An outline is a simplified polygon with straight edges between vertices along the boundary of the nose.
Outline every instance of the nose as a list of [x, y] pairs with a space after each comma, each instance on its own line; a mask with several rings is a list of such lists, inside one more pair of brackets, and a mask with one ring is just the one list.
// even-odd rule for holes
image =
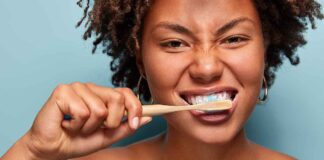
[[194, 58], [194, 62], [190, 65], [189, 70], [190, 77], [196, 81], [200, 83], [209, 83], [216, 80], [220, 78], [222, 74], [224, 69], [224, 65], [222, 61], [219, 58], [217, 54], [218, 53], [207, 52], [204, 52], [200, 53], [196, 53]]

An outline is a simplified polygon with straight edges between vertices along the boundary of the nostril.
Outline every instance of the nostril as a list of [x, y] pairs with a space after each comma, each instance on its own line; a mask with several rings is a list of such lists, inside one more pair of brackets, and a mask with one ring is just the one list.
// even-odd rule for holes
[[189, 70], [190, 76], [192, 79], [197, 81], [201, 83], [209, 83], [214, 81], [218, 79], [222, 76], [224, 68], [224, 66], [220, 61], [208, 60], [197, 60], [197, 62], [196, 62], [190, 66]]
[[193, 80], [199, 83], [200, 83], [204, 84], [213, 82], [221, 78], [219, 77], [221, 76], [217, 76], [203, 75], [198, 75], [193, 76], [190, 76]]

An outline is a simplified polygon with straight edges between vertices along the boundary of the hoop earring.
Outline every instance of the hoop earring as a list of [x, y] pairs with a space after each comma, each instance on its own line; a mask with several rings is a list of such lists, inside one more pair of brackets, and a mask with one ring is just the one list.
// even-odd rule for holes
[[140, 94], [139, 96], [140, 90], [140, 85], [143, 78], [143, 76], [141, 75], [137, 83], [136, 90], [137, 93], [136, 94], [137, 97], [140, 101]]
[[[136, 94], [137, 98], [141, 101], [140, 94], [140, 86], [143, 79], [145, 79], [144, 76], [141, 75], [137, 83], [136, 90], [137, 93]], [[152, 99], [152, 95], [150, 99], [150, 104], [153, 104], [154, 102], [153, 97]]]
[[258, 100], [258, 104], [263, 104], [267, 101], [268, 97], [268, 87], [267, 82], [265, 77], [263, 77], [263, 80], [264, 92], [263, 96], [260, 98], [259, 96]]

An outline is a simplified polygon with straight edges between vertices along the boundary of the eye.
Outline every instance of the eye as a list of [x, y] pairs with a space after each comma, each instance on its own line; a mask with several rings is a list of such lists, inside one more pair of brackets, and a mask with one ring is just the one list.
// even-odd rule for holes
[[241, 36], [235, 35], [237, 36], [232, 36], [228, 38], [225, 39], [222, 43], [227, 47], [232, 48], [236, 48], [241, 46], [245, 44], [246, 44], [246, 43], [249, 39], [247, 37]]
[[172, 53], [176, 53], [183, 52], [189, 49], [189, 44], [182, 40], [177, 39], [173, 39], [171, 40], [167, 40], [163, 42], [160, 43], [161, 48], [166, 52]]
[[175, 48], [184, 47], [184, 45], [182, 41], [178, 40], [169, 40], [171, 41], [163, 42], [161, 44], [162, 47]]
[[225, 41], [227, 42], [225, 43], [238, 43], [243, 41], [244, 39], [241, 37], [231, 37]]

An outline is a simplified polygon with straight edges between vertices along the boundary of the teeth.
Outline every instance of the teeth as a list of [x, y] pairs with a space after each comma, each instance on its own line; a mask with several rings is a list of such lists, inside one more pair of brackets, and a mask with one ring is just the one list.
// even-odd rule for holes
[[[232, 100], [231, 98], [233, 93], [228, 91], [222, 91], [224, 92], [215, 93], [207, 95], [203, 95], [189, 96], [185, 97], [185, 98], [188, 103], [193, 105], [198, 104], [206, 103], [215, 101], [226, 100]], [[196, 110], [196, 112], [204, 113], [209, 114], [219, 113], [223, 111], [214, 111], [200, 110]]]
[[204, 101], [203, 96], [198, 96], [193, 100], [198, 103], [203, 103]]
[[215, 93], [207, 95], [191, 96], [187, 97], [187, 101], [191, 104], [198, 104], [210, 102], [224, 100], [231, 100], [231, 93], [224, 91], [223, 92]]

